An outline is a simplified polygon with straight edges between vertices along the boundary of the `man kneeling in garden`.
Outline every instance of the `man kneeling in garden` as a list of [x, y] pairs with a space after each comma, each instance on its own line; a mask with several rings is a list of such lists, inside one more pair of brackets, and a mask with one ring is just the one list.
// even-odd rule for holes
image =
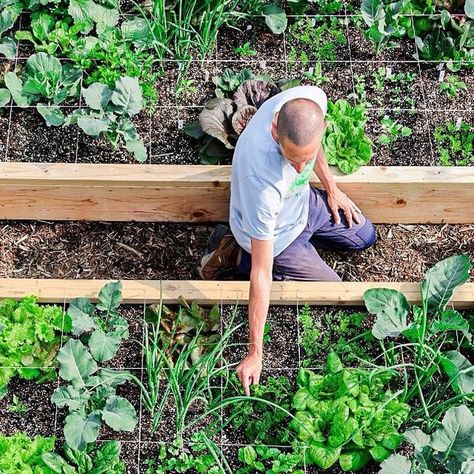
[[[341, 281], [339, 277], [321, 258], [316, 249], [364, 250], [375, 242], [375, 231], [371, 222], [363, 216], [358, 208], [337, 186], [329, 169], [321, 143], [325, 125], [324, 117], [327, 109], [326, 94], [319, 87], [299, 86], [280, 93], [267, 100], [252, 118], [238, 140], [232, 164], [230, 215], [230, 228], [220, 224], [213, 232], [201, 262], [200, 273], [204, 279], [216, 279], [232, 274], [250, 277], [249, 316], [249, 353], [236, 370], [247, 394], [250, 384], [259, 382], [262, 366], [263, 334], [269, 303], [271, 280]], [[309, 182], [313, 169], [326, 191], [310, 187]]]

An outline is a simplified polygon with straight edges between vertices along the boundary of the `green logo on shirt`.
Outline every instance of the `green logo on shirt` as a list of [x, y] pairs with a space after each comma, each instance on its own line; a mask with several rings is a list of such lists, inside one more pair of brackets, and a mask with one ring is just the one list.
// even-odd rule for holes
[[304, 187], [309, 183], [314, 165], [315, 159], [308, 162], [303, 171], [296, 176], [289, 188], [286, 197], [286, 199], [293, 197]]

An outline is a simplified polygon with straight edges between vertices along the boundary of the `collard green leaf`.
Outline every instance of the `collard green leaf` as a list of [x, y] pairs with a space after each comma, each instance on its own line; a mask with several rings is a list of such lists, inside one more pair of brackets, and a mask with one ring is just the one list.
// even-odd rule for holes
[[418, 428], [413, 427], [406, 430], [404, 434], [405, 439], [415, 447], [415, 449], [420, 450], [429, 445], [430, 441], [430, 436], [426, 434]]
[[95, 306], [86, 298], [76, 298], [71, 301], [67, 313], [71, 317], [72, 323], [72, 335], [78, 336], [86, 332], [89, 332], [97, 328], [97, 326], [93, 318], [95, 313]]
[[266, 4], [262, 9], [262, 14], [265, 18], [265, 22], [271, 31], [275, 34], [281, 34], [285, 31], [288, 22], [285, 11], [281, 8], [274, 4]]
[[423, 301], [426, 303], [428, 311], [435, 313], [444, 310], [457, 288], [468, 280], [471, 266], [468, 255], [458, 255], [446, 259], [438, 263], [427, 271], [421, 286]]
[[448, 376], [452, 387], [457, 395], [466, 394], [474, 393], [474, 367], [469, 360], [457, 351], [449, 351], [442, 354], [441, 359], [441, 365]]
[[60, 350], [57, 356], [60, 368], [59, 373], [63, 379], [71, 382], [75, 388], [80, 388], [86, 386], [87, 380], [89, 377], [97, 371], [98, 367], [91, 355], [81, 341], [72, 339], [69, 339], [65, 345]]
[[107, 105], [112, 95], [112, 91], [104, 84], [98, 83], [93, 83], [91, 86], [83, 90], [82, 94], [84, 98], [87, 105], [91, 108], [96, 110], [103, 111]]
[[87, 415], [80, 413], [73, 413], [67, 416], [65, 420], [64, 431], [65, 440], [71, 448], [82, 451], [86, 449], [88, 443], [93, 443], [97, 438], [101, 424], [100, 414], [97, 410]]
[[135, 409], [127, 399], [117, 396], [111, 396], [107, 401], [105, 408], [102, 411], [102, 417], [105, 423], [115, 430], [118, 431], [133, 431], [137, 423], [137, 417]]
[[115, 356], [119, 349], [121, 341], [121, 337], [120, 334], [114, 332], [106, 333], [100, 329], [96, 329], [92, 334], [88, 342], [91, 353], [95, 360], [100, 363], [105, 362], [111, 359]]
[[77, 124], [87, 135], [92, 136], [98, 136], [102, 133], [108, 130], [111, 122], [109, 118], [105, 117], [99, 118], [95, 118], [91, 116], [79, 116], [77, 119]]
[[99, 311], [104, 311], [108, 314], [113, 314], [120, 305], [122, 299], [122, 295], [121, 291], [122, 285], [120, 281], [116, 281], [107, 283], [100, 291], [98, 297], [99, 300], [96, 306]]
[[411, 464], [410, 460], [406, 457], [398, 454], [392, 454], [389, 458], [382, 462], [381, 467], [379, 474], [411, 474]]
[[0, 44], [0, 55], [4, 55], [7, 59], [14, 59], [17, 49], [17, 44], [12, 38], [6, 37], [1, 39]]
[[126, 140], [125, 144], [127, 151], [133, 154], [135, 159], [140, 162], [144, 162], [147, 160], [148, 156], [146, 147], [141, 139], [135, 139], [131, 140]]
[[47, 105], [42, 103], [38, 103], [36, 107], [37, 110], [40, 114], [45, 120], [47, 125], [52, 126], [59, 126], [63, 124], [65, 118], [63, 113], [61, 109], [58, 105]]
[[465, 3], [465, 13], [469, 18], [474, 19], [474, 0], [466, 0]]
[[125, 113], [131, 116], [138, 114], [142, 108], [142, 93], [139, 85], [138, 78], [134, 77], [134, 78], [125, 76], [117, 80], [115, 84], [115, 88], [112, 94], [111, 101]]
[[29, 100], [27, 96], [23, 92], [23, 84], [20, 78], [13, 72], [7, 72], [4, 76], [4, 81], [5, 85], [10, 92], [13, 100], [17, 106], [21, 107], [25, 107], [29, 105]]
[[462, 405], [457, 407], [450, 408], [445, 414], [443, 418], [441, 427], [436, 430], [431, 437], [430, 446], [437, 451], [443, 453], [445, 459], [450, 457], [460, 461], [464, 461], [474, 458], [474, 416], [467, 406]]
[[3, 107], [10, 103], [11, 98], [11, 95], [8, 89], [2, 88], [0, 88], [0, 107]]
[[460, 313], [452, 308], [449, 308], [441, 312], [439, 320], [434, 320], [431, 327], [431, 331], [435, 334], [440, 332], [455, 331], [469, 331], [469, 324]]
[[474, 474], [474, 460], [468, 460], [470, 461], [466, 461], [461, 464], [458, 474]]
[[51, 401], [56, 405], [61, 408], [66, 406], [72, 411], [77, 411], [86, 406], [90, 398], [90, 394], [85, 390], [77, 389], [70, 385], [66, 386], [61, 386], [57, 388], [54, 392], [51, 397]]
[[407, 322], [406, 318], [410, 310], [410, 306], [404, 295], [396, 290], [381, 288], [367, 290], [364, 294], [364, 302], [369, 312], [378, 315], [372, 331], [373, 335], [379, 339], [383, 339], [387, 337], [395, 337], [408, 328]]
[[0, 12], [0, 36], [7, 31], [13, 27], [20, 14], [22, 10], [22, 5], [19, 1], [5, 7], [2, 4], [2, 9]]

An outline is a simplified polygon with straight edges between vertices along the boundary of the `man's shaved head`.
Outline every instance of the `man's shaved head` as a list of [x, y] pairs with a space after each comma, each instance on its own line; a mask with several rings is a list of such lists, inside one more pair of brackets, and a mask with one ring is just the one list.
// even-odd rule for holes
[[295, 98], [285, 103], [281, 108], [278, 114], [277, 121], [277, 131], [280, 143], [285, 139], [291, 141], [294, 145], [301, 146], [306, 146], [313, 142], [317, 137], [321, 137], [324, 130], [324, 117], [321, 109], [314, 101], [304, 98]]

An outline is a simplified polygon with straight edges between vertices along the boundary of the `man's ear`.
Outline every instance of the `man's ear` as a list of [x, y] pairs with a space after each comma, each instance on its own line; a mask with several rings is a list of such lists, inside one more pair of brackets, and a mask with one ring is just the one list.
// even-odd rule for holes
[[272, 126], [272, 132], [275, 137], [278, 138], [277, 124], [278, 118], [278, 113], [277, 111], [274, 115], [271, 126]]

